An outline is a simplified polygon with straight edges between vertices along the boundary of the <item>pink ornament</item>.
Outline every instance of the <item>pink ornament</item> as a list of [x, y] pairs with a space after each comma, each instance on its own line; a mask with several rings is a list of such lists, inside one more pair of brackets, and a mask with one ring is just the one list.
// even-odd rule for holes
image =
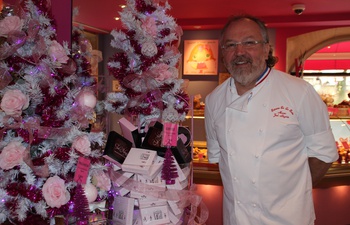
[[84, 192], [87, 199], [89, 203], [91, 203], [95, 201], [97, 197], [98, 194], [97, 189], [93, 184], [89, 183], [88, 183], [84, 185]]
[[78, 98], [78, 103], [80, 106], [84, 106], [88, 107], [93, 108], [96, 106], [97, 100], [94, 93], [92, 91], [88, 90], [83, 90], [83, 91], [79, 93]]

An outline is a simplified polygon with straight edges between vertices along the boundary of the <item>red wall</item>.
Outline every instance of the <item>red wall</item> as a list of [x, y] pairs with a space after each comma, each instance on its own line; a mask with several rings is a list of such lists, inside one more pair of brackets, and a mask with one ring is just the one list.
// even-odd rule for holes
[[329, 29], [330, 28], [335, 28], [333, 27], [325, 27], [321, 26], [319, 27], [294, 27], [280, 28], [276, 28], [276, 44], [274, 53], [279, 59], [278, 63], [276, 64], [275, 68], [282, 71], [287, 72], [286, 70], [287, 40], [288, 38], [302, 34], [303, 34], [319, 30]]
[[276, 30], [276, 35], [275, 52], [274, 50], [275, 55], [279, 58], [279, 62], [276, 64], [275, 68], [279, 70], [287, 72], [286, 69], [286, 57], [287, 39], [291, 37], [319, 30], [333, 28], [335, 27], [323, 26], [319, 26], [317, 27], [295, 27], [279, 28], [275, 28]]
[[[51, 0], [51, 6], [52, 14], [55, 20], [57, 27], [57, 41], [61, 43], [62, 44], [64, 40], [70, 44], [71, 42], [72, 18], [72, 0]], [[19, 4], [19, 0], [3, 0], [4, 5], [10, 5], [14, 6]]]
[[69, 46], [71, 43], [72, 19], [72, 0], [51, 0], [52, 8], [52, 13], [55, 19], [57, 26], [57, 41], [62, 44], [64, 42], [62, 41], [68, 42]]

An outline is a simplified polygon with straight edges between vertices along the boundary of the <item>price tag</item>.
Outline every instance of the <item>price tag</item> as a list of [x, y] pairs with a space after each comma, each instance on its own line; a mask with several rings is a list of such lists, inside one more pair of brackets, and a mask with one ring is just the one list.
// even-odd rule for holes
[[90, 166], [90, 160], [86, 158], [82, 157], [79, 157], [75, 174], [74, 179], [77, 183], [84, 184], [86, 184], [86, 181], [87, 179]]
[[178, 124], [166, 122], [166, 123], [163, 124], [163, 137], [162, 142], [163, 146], [177, 146], [178, 134]]

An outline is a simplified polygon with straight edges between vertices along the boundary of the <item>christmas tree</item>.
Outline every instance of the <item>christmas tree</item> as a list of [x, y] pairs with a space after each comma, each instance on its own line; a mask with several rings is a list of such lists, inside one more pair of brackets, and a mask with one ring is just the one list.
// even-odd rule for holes
[[56, 27], [50, 11], [50, 1], [42, 0], [24, 0], [17, 6], [4, 6], [0, 16], [0, 89], [0, 198], [0, 224], [9, 221], [18, 224], [46, 224], [53, 223], [55, 216], [74, 217], [75, 205], [87, 204], [81, 201], [75, 204], [77, 185], [88, 185], [90, 189], [84, 189], [90, 203], [102, 200], [107, 197], [107, 192], [110, 187], [110, 181], [104, 171], [106, 169], [101, 159], [102, 149], [105, 143], [105, 136], [103, 132], [92, 132], [89, 128], [95, 117], [95, 106], [97, 101], [94, 91], [96, 82], [90, 75], [89, 71], [90, 67], [86, 57], [88, 53], [84, 51], [84, 39], [77, 31], [73, 32], [72, 50], [70, 50], [67, 43], [59, 44], [56, 39]]
[[183, 80], [178, 78], [178, 62], [181, 56], [178, 50], [179, 40], [182, 34], [182, 29], [176, 24], [175, 19], [165, 13], [171, 8], [167, 1], [143, 0], [128, 0], [127, 5], [120, 14], [123, 27], [121, 30], [115, 30], [111, 33], [114, 38], [110, 44], [117, 50], [113, 57], [109, 59], [108, 66], [109, 72], [119, 81], [122, 91], [117, 93], [109, 93], [105, 102], [107, 110], [120, 114], [124, 114], [133, 119], [137, 118], [136, 122], [140, 128], [148, 126], [152, 121], [161, 120], [176, 123], [185, 120], [189, 107], [189, 98], [182, 88]]

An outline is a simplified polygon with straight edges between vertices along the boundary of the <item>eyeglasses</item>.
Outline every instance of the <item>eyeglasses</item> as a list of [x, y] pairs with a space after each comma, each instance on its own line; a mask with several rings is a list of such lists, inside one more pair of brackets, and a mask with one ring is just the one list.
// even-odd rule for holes
[[238, 45], [240, 45], [245, 49], [251, 49], [255, 47], [259, 44], [265, 44], [268, 42], [264, 41], [254, 41], [248, 40], [250, 41], [235, 42], [227, 43], [224, 45], [220, 47], [226, 51], [233, 51], [237, 49]]

